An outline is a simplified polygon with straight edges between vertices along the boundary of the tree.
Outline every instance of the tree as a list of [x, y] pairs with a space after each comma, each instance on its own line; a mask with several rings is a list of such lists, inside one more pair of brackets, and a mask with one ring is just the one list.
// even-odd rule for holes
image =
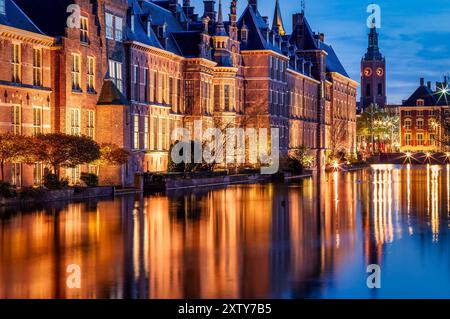
[[311, 167], [315, 160], [315, 156], [311, 155], [310, 149], [304, 146], [300, 146], [299, 148], [295, 148], [290, 150], [290, 152], [289, 157], [299, 163], [299, 164], [302, 168], [307, 167]]
[[366, 141], [370, 141], [372, 144], [372, 150], [375, 143], [375, 136], [380, 137], [379, 138], [388, 136], [392, 145], [395, 138], [394, 134], [398, 132], [399, 126], [399, 115], [391, 114], [385, 110], [381, 108], [376, 104], [372, 104], [367, 108], [365, 109], [361, 115], [357, 120], [357, 135], [363, 137]]
[[99, 158], [92, 162], [91, 164], [97, 167], [97, 176], [98, 174], [98, 167], [103, 166], [119, 166], [124, 164], [128, 162], [128, 160], [130, 153], [124, 149], [120, 147], [115, 144], [109, 143], [104, 143], [100, 145], [100, 154]]
[[61, 167], [73, 168], [79, 165], [90, 163], [100, 158], [100, 147], [95, 141], [85, 136], [77, 136], [60, 133], [51, 133], [36, 136], [33, 140], [33, 146], [30, 155], [29, 161], [36, 162], [41, 162], [52, 167], [53, 173], [59, 177], [59, 171]]
[[22, 161], [26, 155], [26, 153], [30, 146], [30, 139], [27, 137], [10, 133], [4, 133], [0, 135], [0, 160], [1, 180], [4, 181], [4, 167], [7, 162], [11, 162]]
[[346, 121], [335, 118], [334, 118], [332, 124], [330, 128], [330, 144], [331, 156], [333, 157], [337, 156], [339, 152], [345, 150], [346, 144], [346, 137], [348, 133], [348, 126]]

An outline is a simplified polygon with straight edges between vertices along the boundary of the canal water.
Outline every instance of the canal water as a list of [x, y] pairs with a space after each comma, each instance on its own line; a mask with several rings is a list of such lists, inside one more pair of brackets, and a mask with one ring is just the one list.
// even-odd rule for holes
[[[245, 185], [205, 191], [183, 192], [145, 197], [132, 195], [115, 199], [66, 204], [61, 203], [21, 211], [0, 209], [0, 298], [419, 298], [450, 298], [450, 168], [445, 166], [380, 166], [361, 171], [332, 173], [290, 184]], [[367, 265], [380, 265], [380, 289], [369, 289], [367, 285]], [[67, 278], [77, 273], [67, 272], [69, 264], [80, 270], [81, 288], [74, 289], [67, 286]]]

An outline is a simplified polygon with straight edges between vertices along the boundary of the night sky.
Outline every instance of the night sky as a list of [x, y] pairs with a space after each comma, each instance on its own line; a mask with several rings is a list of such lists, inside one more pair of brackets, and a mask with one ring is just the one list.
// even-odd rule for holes
[[[442, 81], [444, 75], [450, 72], [450, 4], [441, 0], [378, 0], [374, 2], [382, 8], [382, 15], [380, 37], [380, 45], [382, 54], [386, 57], [387, 62], [388, 88], [388, 103], [396, 104], [407, 98], [418, 86], [420, 77], [425, 77], [427, 81]], [[369, 15], [366, 11], [367, 6], [373, 1], [365, 0], [306, 0], [306, 14], [314, 32], [325, 32], [325, 41], [333, 46], [347, 71], [354, 80], [360, 81], [360, 60], [367, 47], [367, 32], [366, 20]], [[292, 13], [300, 11], [300, 0], [280, 0], [280, 4], [286, 29], [290, 32], [292, 28]], [[262, 15], [268, 15], [272, 21], [275, 0], [266, 1], [259, 0], [259, 9]], [[203, 0], [193, 0], [197, 13], [203, 13]], [[238, 0], [241, 13], [248, 0]], [[229, 0], [223, 0], [224, 8], [228, 15]]]

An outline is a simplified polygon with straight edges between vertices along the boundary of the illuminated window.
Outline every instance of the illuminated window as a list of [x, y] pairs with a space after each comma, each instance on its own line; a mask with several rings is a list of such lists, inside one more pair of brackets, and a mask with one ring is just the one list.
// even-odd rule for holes
[[88, 92], [95, 92], [95, 58], [93, 57], [88, 57], [88, 71], [87, 69], [88, 84], [87, 88]]
[[225, 85], [224, 88], [224, 105], [225, 111], [230, 111], [231, 109], [230, 92], [230, 85]]
[[70, 111], [70, 115], [71, 135], [80, 135], [80, 110], [78, 109], [71, 109]]
[[109, 13], [107, 13], [105, 14], [106, 28], [106, 38], [109, 39], [113, 40], [114, 38], [114, 32], [113, 19], [113, 15]]
[[424, 123], [423, 119], [418, 119], [416, 122], [416, 128], [419, 129], [423, 129]]
[[87, 112], [87, 136], [92, 139], [94, 139], [95, 135], [95, 111], [89, 110]]
[[163, 118], [161, 120], [161, 147], [160, 149], [164, 150], [168, 150], [168, 138], [167, 130], [168, 126], [167, 123], [167, 119]]
[[183, 99], [182, 98], [182, 81], [183, 80], [179, 79], [177, 81], [177, 93], [178, 97], [177, 102], [177, 113], [180, 113], [184, 111], [182, 108]]
[[422, 146], [423, 144], [423, 135], [424, 134], [420, 133], [418, 134], [417, 135], [417, 145]]
[[80, 85], [81, 81], [81, 59], [80, 55], [76, 54], [72, 54], [72, 90], [76, 91], [80, 91], [81, 89]]
[[68, 172], [69, 172], [69, 180], [70, 184], [74, 185], [79, 184], [80, 180], [80, 172], [81, 174], [80, 166], [77, 166], [73, 168], [70, 168]]
[[42, 86], [42, 51], [40, 48], [36, 48], [34, 49], [33, 50], [33, 85], [38, 86]]
[[133, 147], [135, 150], [139, 149], [140, 145], [139, 134], [139, 115], [137, 114], [136, 113], [133, 117]]
[[174, 109], [175, 111], [175, 101], [174, 86], [173, 81], [175, 80], [171, 77], [169, 77], [169, 89], [168, 87], [169, 93], [169, 103], [171, 106], [173, 111]]
[[143, 76], [142, 83], [144, 87], [144, 101], [147, 102], [148, 102], [149, 91], [148, 82], [148, 70], [149, 69], [145, 68], [143, 70]]
[[150, 134], [150, 148], [151, 150], [155, 150], [157, 149], [158, 141], [158, 118], [156, 117], [152, 117], [151, 123]]
[[420, 111], [417, 111], [416, 115], [419, 116], [423, 116], [424, 112], [423, 110], [418, 110]]
[[435, 134], [430, 134], [429, 137], [429, 145], [435, 146], [436, 145]]
[[21, 45], [19, 44], [13, 44], [12, 57], [12, 66], [13, 70], [12, 75], [12, 82], [16, 83], [20, 83], [21, 81]]
[[158, 101], [158, 74], [155, 70], [155, 72], [153, 72], [153, 97], [152, 101], [155, 103], [159, 102]]
[[43, 164], [41, 163], [35, 163], [33, 166], [33, 182], [35, 186], [40, 186], [43, 184], [44, 168]]
[[123, 87], [122, 68], [122, 63], [113, 60], [109, 60], [109, 68], [110, 78], [112, 79], [119, 91], [123, 93]]
[[22, 181], [22, 170], [21, 163], [12, 163], [11, 167], [12, 185], [16, 186], [17, 187], [21, 187]]
[[407, 119], [409, 120], [405, 120], [404, 124], [405, 122], [405, 128], [406, 130], [410, 130], [411, 128], [411, 123], [412, 125], [411, 120]]
[[220, 106], [220, 85], [215, 85], [214, 88], [214, 101], [215, 109], [218, 111], [220, 111], [221, 107]]
[[21, 129], [22, 125], [21, 120], [22, 122], [21, 106], [19, 105], [13, 105], [11, 111], [11, 115], [12, 133], [15, 134], [21, 134]]
[[149, 149], [149, 138], [150, 140], [149, 133], [149, 118], [150, 117], [146, 116], [144, 118], [144, 149], [147, 150]]
[[33, 107], [33, 131], [34, 135], [38, 135], [43, 133], [42, 130], [43, 123], [42, 114], [43, 112], [42, 107]]
[[87, 44], [88, 42], [89, 44], [89, 35], [88, 37], [89, 31], [88, 22], [88, 18], [82, 17], [80, 19], [80, 41]]
[[186, 112], [190, 114], [193, 110], [194, 104], [194, 82], [191, 80], [186, 80], [185, 83], [185, 94], [186, 108]]

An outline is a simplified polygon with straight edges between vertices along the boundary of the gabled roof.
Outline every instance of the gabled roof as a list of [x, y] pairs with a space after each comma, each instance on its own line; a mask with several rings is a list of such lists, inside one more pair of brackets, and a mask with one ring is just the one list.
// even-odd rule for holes
[[120, 92], [114, 83], [112, 79], [105, 79], [102, 87], [97, 105], [129, 105], [128, 101], [127, 100], [124, 95]]
[[[303, 25], [304, 27], [302, 31], [299, 27], [295, 28], [292, 33], [290, 37], [289, 41], [291, 44], [295, 44], [299, 45], [298, 49], [303, 50], [319, 50], [320, 48], [318, 42], [318, 41], [314, 36], [314, 34], [304, 13], [301, 13], [303, 21]], [[302, 43], [297, 44], [296, 40], [298, 35], [304, 39]], [[303, 34], [298, 34], [303, 31]]]
[[403, 101], [402, 105], [405, 106], [416, 106], [417, 104], [417, 100], [422, 99], [424, 100], [424, 105], [427, 106], [433, 106], [437, 105], [437, 101], [433, 94], [433, 91], [428, 86], [422, 85], [421, 84], [407, 100]]
[[[65, 29], [67, 25], [67, 19], [70, 13], [67, 13], [67, 7], [75, 2], [72, 0], [14, 0], [23, 11], [43, 33], [50, 36], [59, 37], [65, 35]], [[12, 1], [10, 0], [6, 0], [7, 3]], [[52, 18], [48, 18], [50, 14]]]
[[[167, 31], [169, 35], [168, 38], [166, 50], [181, 56], [180, 46], [176, 42], [173, 36], [170, 35], [171, 33], [176, 32], [181, 32], [185, 30], [174, 14], [169, 10], [164, 7], [168, 7], [168, 1], [155, 1], [151, 2], [147, 1], [142, 1], [142, 10], [146, 13], [150, 15], [152, 21], [152, 25], [163, 25], [165, 22], [167, 26]], [[181, 7], [176, 8], [178, 9], [181, 20], [186, 19], [182, 12]]]
[[200, 53], [199, 45], [201, 37], [201, 31], [185, 31], [183, 32], [176, 32], [172, 33], [172, 37], [177, 44], [179, 48], [181, 55], [189, 58], [198, 57]]
[[6, 15], [0, 14], [0, 24], [19, 29], [43, 35], [44, 34], [39, 27], [34, 24], [33, 22], [21, 8], [12, 0], [5, 0]]
[[126, 39], [129, 40], [139, 42], [151, 46], [158, 48], [163, 48], [153, 31], [153, 29], [150, 30], [150, 35], [147, 34], [146, 29], [144, 18], [146, 19], [147, 17], [141, 8], [136, 0], [128, 0], [129, 7], [130, 13], [135, 15], [135, 21], [134, 30], [131, 29], [131, 21], [127, 22], [126, 33]]
[[263, 35], [262, 31], [268, 27], [258, 11], [255, 12], [252, 6], [248, 5], [241, 16], [237, 24], [238, 28], [242, 28], [244, 25], [248, 28], [249, 32], [248, 40], [245, 44], [241, 42], [241, 50], [271, 50], [281, 54], [281, 50], [277, 47], [268, 42]]
[[326, 60], [326, 71], [329, 72], [335, 72], [349, 78], [349, 76], [345, 69], [340, 61], [331, 45], [328, 45], [320, 41], [319, 42], [319, 47], [327, 53]]

